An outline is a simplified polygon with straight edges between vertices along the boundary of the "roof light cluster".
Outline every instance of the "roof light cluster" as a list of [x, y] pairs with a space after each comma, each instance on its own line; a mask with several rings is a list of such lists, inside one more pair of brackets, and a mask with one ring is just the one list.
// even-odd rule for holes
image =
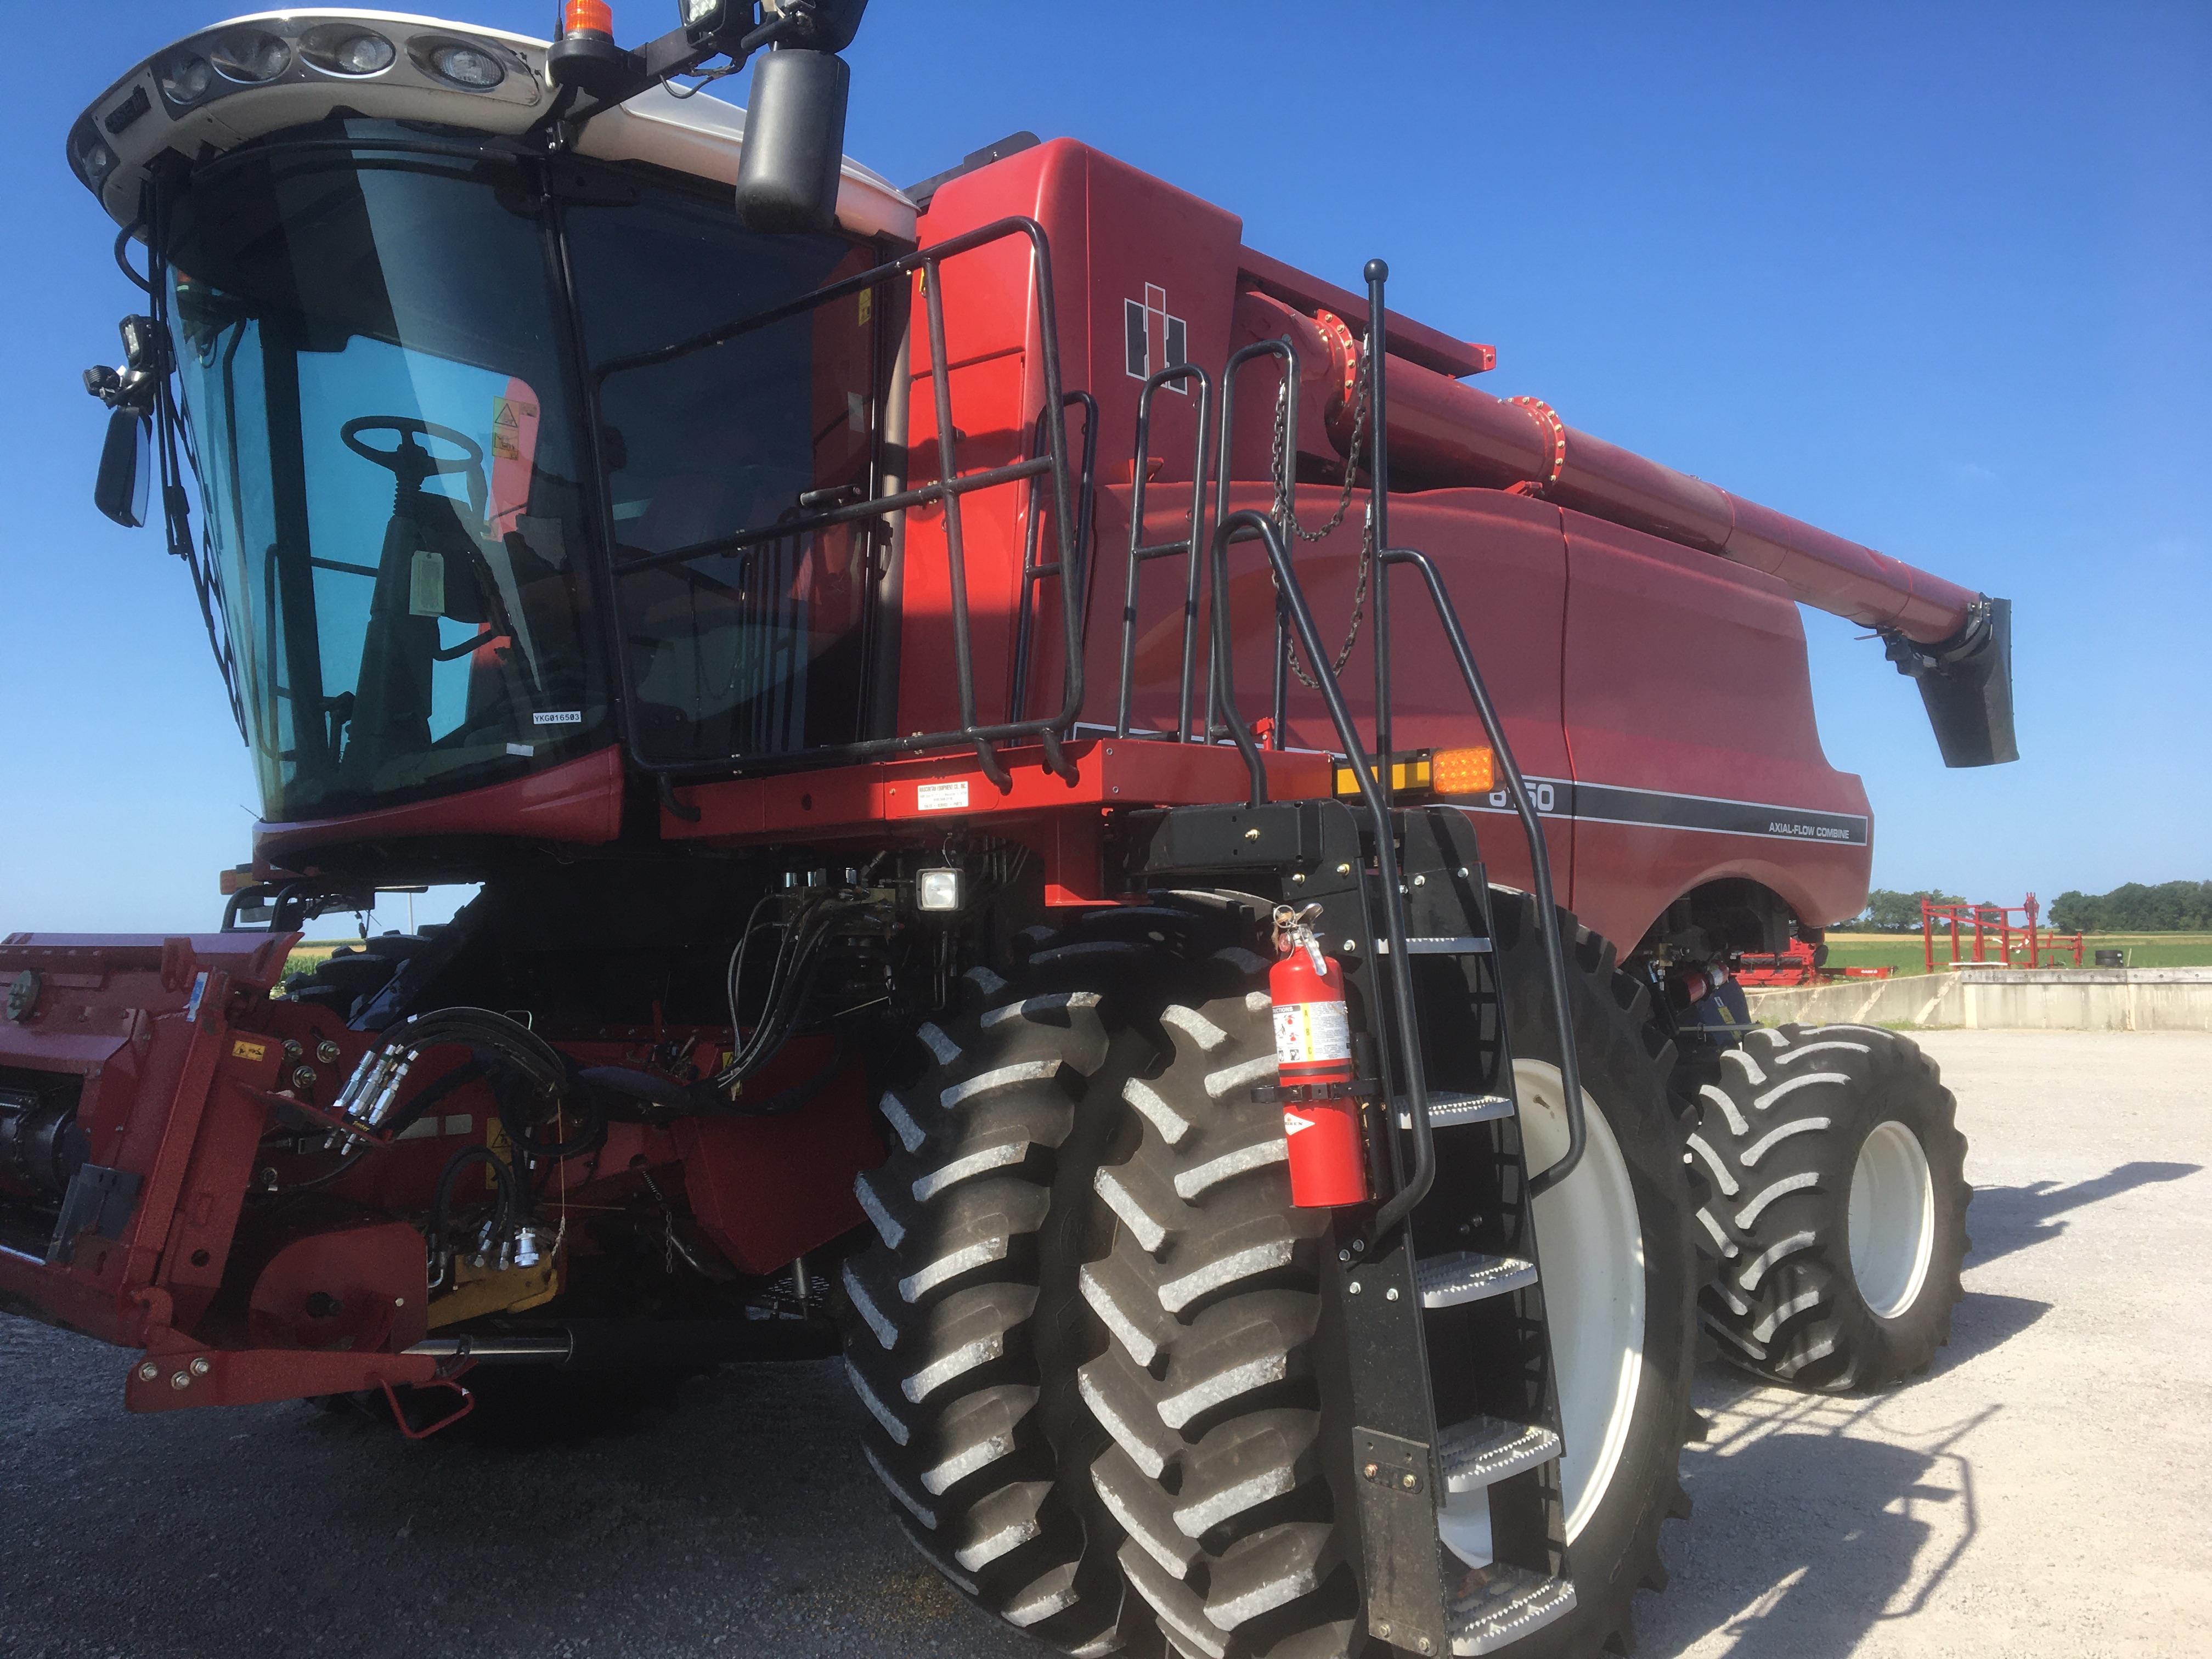
[[[149, 137], [175, 124], [191, 122], [199, 111], [234, 94], [264, 90], [285, 94], [284, 113], [293, 119], [318, 119], [314, 87], [333, 93], [349, 83], [362, 90], [335, 100], [371, 113], [413, 109], [407, 99], [428, 92], [457, 93], [510, 105], [535, 106], [545, 93], [538, 71], [514, 43], [406, 18], [307, 15], [258, 19], [207, 29], [161, 51], [118, 82], [76, 123], [68, 144], [72, 169], [95, 191], [101, 191], [125, 160], [143, 166]], [[401, 96], [397, 106], [370, 94], [383, 87]], [[158, 106], [168, 118], [137, 128]], [[507, 131], [511, 116], [492, 125]]]

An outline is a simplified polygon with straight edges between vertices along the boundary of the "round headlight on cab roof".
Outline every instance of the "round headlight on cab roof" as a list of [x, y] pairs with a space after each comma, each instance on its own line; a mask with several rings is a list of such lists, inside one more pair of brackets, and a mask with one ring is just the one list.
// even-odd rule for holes
[[187, 52], [173, 58], [159, 74], [160, 85], [166, 98], [176, 105], [191, 105], [206, 95], [213, 82], [213, 70], [206, 58], [198, 53]]
[[454, 42], [443, 42], [432, 46], [428, 55], [429, 66], [435, 74], [452, 83], [473, 90], [488, 90], [498, 86], [506, 76], [506, 66], [491, 52], [477, 46]]
[[315, 68], [329, 74], [356, 78], [376, 75], [389, 68], [397, 58], [397, 47], [384, 35], [355, 24], [331, 24], [317, 27], [301, 39], [301, 55]]
[[85, 182], [97, 192], [118, 165], [118, 156], [100, 137], [88, 118], [81, 119], [71, 131], [69, 146], [72, 162]]
[[283, 38], [256, 28], [230, 32], [217, 43], [210, 55], [216, 70], [228, 78], [251, 85], [274, 81], [290, 66], [293, 48]]

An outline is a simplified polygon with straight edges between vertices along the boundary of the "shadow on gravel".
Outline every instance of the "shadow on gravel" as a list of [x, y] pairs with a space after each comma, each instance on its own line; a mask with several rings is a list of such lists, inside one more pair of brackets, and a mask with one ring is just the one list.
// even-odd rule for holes
[[[1711, 1437], [1685, 1457], [1685, 1481], [1696, 1505], [1694, 1552], [1702, 1619], [1686, 1600], [1646, 1602], [1638, 1611], [1649, 1622], [1644, 1654], [1663, 1659], [1721, 1638], [1728, 1659], [1848, 1659], [1878, 1627], [1910, 1618], [1929, 1601], [1979, 1532], [1972, 1465], [1957, 1447], [1997, 1413], [1997, 1406], [1908, 1442], [1874, 1421], [1891, 1397], [1797, 1395], [1709, 1365], [1700, 1375], [1698, 1403], [1713, 1415]], [[1711, 1623], [1715, 1605], [1738, 1609]], [[2023, 1328], [2043, 1310], [2031, 1302]]]
[[2064, 1186], [2054, 1182], [2036, 1182], [2022, 1187], [1976, 1188], [1966, 1220], [1975, 1247], [1966, 1259], [1970, 1265], [1988, 1262], [2063, 1233], [2069, 1224], [2060, 1218], [2069, 1212], [2149, 1184], [2181, 1180], [2203, 1170], [2202, 1164], [2139, 1160], [2121, 1165], [2104, 1176]]

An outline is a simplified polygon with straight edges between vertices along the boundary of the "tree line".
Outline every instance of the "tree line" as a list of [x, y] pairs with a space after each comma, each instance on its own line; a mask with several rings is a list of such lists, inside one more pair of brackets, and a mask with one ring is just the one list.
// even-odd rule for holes
[[[2051, 902], [2043, 919], [2049, 927], [2063, 933], [2141, 933], [2212, 931], [2212, 882], [2175, 881], [2153, 885], [2130, 882], [2106, 894], [2093, 896], [2069, 890]], [[1966, 905], [1965, 898], [1932, 890], [1871, 890], [1865, 910], [1845, 927], [1855, 930], [1893, 933], [1919, 933], [1922, 926], [1922, 900], [1941, 906]]]

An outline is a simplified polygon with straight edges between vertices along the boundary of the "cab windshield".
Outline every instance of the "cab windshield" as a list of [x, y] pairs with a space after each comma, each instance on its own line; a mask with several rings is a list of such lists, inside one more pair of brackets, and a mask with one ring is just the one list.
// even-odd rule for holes
[[608, 742], [609, 710], [584, 552], [592, 541], [544, 210], [515, 162], [360, 151], [325, 143], [243, 154], [205, 168], [168, 216], [169, 302], [187, 421], [266, 817], [319, 818], [504, 781]]

